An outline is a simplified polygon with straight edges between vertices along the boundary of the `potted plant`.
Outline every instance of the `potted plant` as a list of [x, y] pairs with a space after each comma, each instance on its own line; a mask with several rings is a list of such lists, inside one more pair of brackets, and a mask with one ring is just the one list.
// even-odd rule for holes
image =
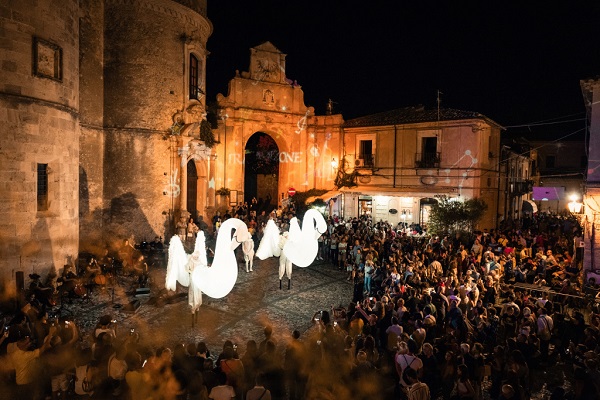
[[216, 190], [216, 194], [222, 196], [228, 196], [230, 193], [230, 189], [229, 189], [225, 187], [221, 187], [221, 188]]
[[221, 188], [216, 190], [215, 192], [217, 196], [216, 197], [216, 205], [218, 209], [222, 210], [227, 208], [229, 204], [228, 198], [230, 194], [230, 189], [229, 189], [225, 187], [221, 187]]

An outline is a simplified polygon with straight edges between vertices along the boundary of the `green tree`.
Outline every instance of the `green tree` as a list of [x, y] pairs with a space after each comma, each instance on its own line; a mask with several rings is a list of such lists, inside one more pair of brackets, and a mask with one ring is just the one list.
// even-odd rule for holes
[[428, 224], [430, 233], [441, 234], [472, 233], [476, 225], [483, 216], [487, 208], [487, 204], [482, 199], [474, 198], [463, 201], [457, 200], [444, 195], [436, 196], [438, 202], [432, 206]]
[[297, 192], [292, 198], [296, 211], [296, 215], [301, 219], [307, 210], [313, 206], [318, 206], [325, 205], [324, 201], [320, 199], [316, 199], [316, 200], [306, 205], [306, 201], [309, 197], [318, 196], [326, 193], [328, 190], [320, 189], [311, 189], [304, 192]]

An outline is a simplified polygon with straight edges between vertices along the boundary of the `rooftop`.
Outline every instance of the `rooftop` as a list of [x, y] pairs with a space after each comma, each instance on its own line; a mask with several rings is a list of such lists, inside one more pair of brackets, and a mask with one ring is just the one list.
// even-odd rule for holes
[[[415, 107], [407, 107], [383, 112], [357, 118], [349, 120], [344, 123], [344, 128], [355, 127], [395, 125], [438, 121], [438, 109], [432, 109], [428, 110], [421, 106]], [[499, 124], [490, 119], [484, 115], [477, 112], [445, 108], [439, 109], [439, 121], [445, 121], [471, 119], [479, 119], [484, 120], [489, 124], [502, 128]]]

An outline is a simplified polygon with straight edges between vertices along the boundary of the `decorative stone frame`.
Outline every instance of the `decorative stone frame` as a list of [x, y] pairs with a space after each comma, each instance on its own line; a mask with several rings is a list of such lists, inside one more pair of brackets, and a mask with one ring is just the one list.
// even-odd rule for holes
[[34, 76], [51, 79], [62, 83], [63, 72], [62, 59], [62, 47], [35, 36], [33, 38], [33, 67], [32, 71]]

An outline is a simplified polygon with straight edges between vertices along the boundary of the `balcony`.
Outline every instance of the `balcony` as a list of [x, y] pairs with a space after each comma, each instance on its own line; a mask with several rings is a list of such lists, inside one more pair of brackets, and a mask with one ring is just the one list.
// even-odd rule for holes
[[433, 152], [429, 153], [415, 153], [415, 168], [440, 168], [440, 158], [441, 160], [440, 152]]
[[358, 159], [355, 160], [355, 168], [372, 168], [374, 167], [374, 163], [375, 155], [373, 154], [361, 154]]

